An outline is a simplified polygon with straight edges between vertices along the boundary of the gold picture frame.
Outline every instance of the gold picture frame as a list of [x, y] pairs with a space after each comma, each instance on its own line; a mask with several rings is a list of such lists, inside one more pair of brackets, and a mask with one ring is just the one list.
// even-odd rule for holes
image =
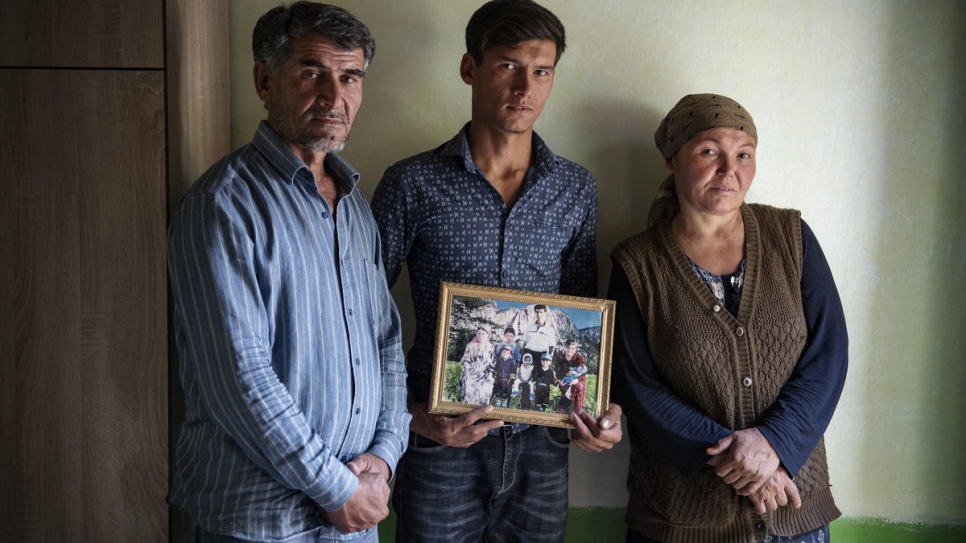
[[521, 423], [570, 428], [569, 412], [585, 411], [597, 419], [608, 409], [609, 400], [615, 301], [443, 282], [440, 295], [435, 355], [429, 405], [429, 413], [460, 415], [487, 403], [496, 406], [487, 418]]

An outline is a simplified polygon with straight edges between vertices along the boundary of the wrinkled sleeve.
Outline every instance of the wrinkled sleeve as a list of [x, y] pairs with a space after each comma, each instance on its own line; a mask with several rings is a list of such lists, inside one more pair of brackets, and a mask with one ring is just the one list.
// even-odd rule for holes
[[790, 378], [758, 428], [776, 451], [789, 474], [794, 477], [807, 460], [824, 433], [831, 419], [843, 389], [848, 365], [848, 338], [844, 312], [830, 268], [818, 242], [810, 228], [802, 221], [803, 266], [801, 284], [802, 300], [808, 333], [806, 346]]
[[[390, 293], [384, 274], [378, 274], [381, 282], [375, 286], [375, 305], [378, 309], [377, 330], [382, 386], [382, 402], [373, 443], [368, 452], [375, 454], [385, 461], [393, 473], [407, 445], [409, 424], [411, 417], [407, 409], [406, 371], [402, 349], [401, 328], [401, 319]], [[384, 269], [380, 248], [376, 257], [380, 269]]]
[[705, 449], [724, 437], [731, 434], [729, 430], [684, 401], [666, 386], [655, 366], [648, 344], [647, 327], [625, 272], [616, 260], [612, 270], [607, 298], [616, 300], [612, 379], [612, 397], [621, 406], [631, 425], [671, 464], [685, 477], [690, 477], [699, 471], [709, 459]]
[[569, 246], [562, 255], [561, 265], [560, 293], [570, 295], [588, 297], [596, 297], [598, 290], [598, 274], [596, 248], [596, 235], [598, 204], [598, 198], [595, 181], [588, 172], [588, 181], [579, 200], [585, 203], [584, 207], [578, 210], [581, 214], [581, 220]]
[[268, 317], [260, 292], [254, 262], [254, 245], [251, 231], [236, 209], [240, 205], [229, 196], [219, 193], [194, 195], [185, 200], [172, 222], [168, 242], [169, 271], [176, 312], [180, 312], [179, 340], [184, 342], [188, 356], [182, 362], [182, 374], [192, 373], [191, 386], [196, 387], [206, 413], [221, 430], [231, 437], [254, 463], [290, 488], [300, 490], [326, 510], [337, 510], [353, 495], [359, 481], [313, 429], [273, 369]]

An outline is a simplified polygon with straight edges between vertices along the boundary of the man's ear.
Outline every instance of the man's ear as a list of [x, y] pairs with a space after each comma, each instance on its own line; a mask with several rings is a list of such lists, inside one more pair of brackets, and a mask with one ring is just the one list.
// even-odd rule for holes
[[460, 68], [460, 74], [462, 79], [466, 84], [471, 85], [473, 81], [473, 79], [476, 69], [476, 63], [471, 54], [465, 53], [461, 59]]
[[269, 101], [272, 93], [271, 88], [271, 82], [274, 77], [268, 67], [264, 62], [259, 61], [255, 63], [253, 70], [253, 75], [256, 91], [260, 99], [265, 103]]
[[674, 167], [670, 159], [665, 159], [665, 169], [669, 172], [673, 174], [674, 172]]

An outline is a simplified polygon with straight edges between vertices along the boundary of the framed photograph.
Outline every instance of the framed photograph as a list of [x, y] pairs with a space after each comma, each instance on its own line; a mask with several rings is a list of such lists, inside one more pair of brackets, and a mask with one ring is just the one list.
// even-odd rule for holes
[[487, 403], [495, 406], [489, 417], [511, 422], [573, 428], [568, 417], [571, 412], [587, 412], [597, 419], [608, 409], [610, 385], [614, 314], [614, 301], [443, 282], [441, 288], [434, 368], [429, 407], [430, 413], [460, 415]]

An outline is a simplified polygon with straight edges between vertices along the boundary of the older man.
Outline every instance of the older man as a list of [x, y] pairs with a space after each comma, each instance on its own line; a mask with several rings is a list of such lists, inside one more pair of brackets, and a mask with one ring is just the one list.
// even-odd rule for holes
[[251, 142], [218, 162], [199, 179], [180, 205], [169, 230], [169, 263], [186, 414], [177, 448], [177, 467], [168, 501], [184, 512], [187, 541], [327, 541], [344, 539], [377, 542], [375, 525], [388, 514], [388, 480], [406, 446], [408, 423], [399, 319], [386, 285], [376, 224], [357, 185], [359, 175], [336, 154], [343, 148], [362, 99], [362, 82], [375, 50], [367, 27], [343, 9], [307, 1], [270, 10], [258, 20], [253, 34], [254, 84], [268, 112]]

